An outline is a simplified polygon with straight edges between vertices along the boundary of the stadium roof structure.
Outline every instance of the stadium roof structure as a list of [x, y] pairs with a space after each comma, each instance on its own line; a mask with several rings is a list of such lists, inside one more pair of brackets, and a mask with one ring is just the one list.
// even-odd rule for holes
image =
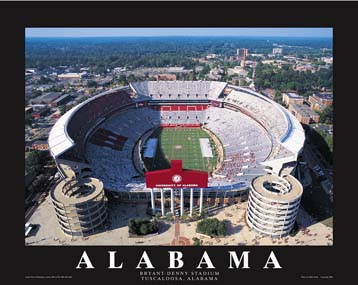
[[68, 122], [72, 115], [76, 112], [79, 107], [79, 105], [71, 109], [62, 116], [60, 118], [53, 127], [49, 135], [48, 142], [50, 151], [53, 156], [53, 157], [57, 157], [63, 153], [74, 145], [74, 142], [68, 134], [67, 131], [67, 126]]

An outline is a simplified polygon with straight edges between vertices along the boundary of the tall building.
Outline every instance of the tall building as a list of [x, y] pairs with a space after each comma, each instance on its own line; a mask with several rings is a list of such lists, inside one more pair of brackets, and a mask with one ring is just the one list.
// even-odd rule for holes
[[272, 53], [274, 55], [281, 55], [282, 53], [282, 48], [273, 48]]
[[240, 66], [243, 68], [245, 68], [245, 64], [246, 58], [248, 54], [248, 49], [246, 48], [241, 48], [237, 49], [237, 60], [240, 61]]
[[248, 54], [248, 49], [246, 48], [240, 48], [238, 49], [237, 50], [237, 59], [240, 60], [244, 59], [245, 60]]

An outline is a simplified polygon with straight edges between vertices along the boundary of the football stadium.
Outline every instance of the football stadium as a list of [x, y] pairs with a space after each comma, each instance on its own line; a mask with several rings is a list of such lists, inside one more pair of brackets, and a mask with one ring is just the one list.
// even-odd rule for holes
[[[105, 193], [123, 202], [148, 203], [154, 213], [165, 215], [180, 208], [180, 214], [198, 212], [211, 205], [225, 205], [248, 200], [247, 223], [258, 232], [275, 237], [289, 233], [294, 224], [302, 193], [302, 185], [292, 175], [297, 163], [297, 158], [303, 148], [305, 137], [302, 126], [288, 110], [261, 94], [250, 89], [215, 81], [142, 81], [101, 93], [76, 106], [64, 114], [55, 124], [49, 135], [49, 147], [58, 169], [66, 185], [77, 185], [69, 181], [88, 181], [85, 187], [78, 187], [74, 190], [66, 188], [60, 182], [53, 190], [53, 197], [60, 196], [55, 193], [75, 193], [70, 200], [77, 196], [87, 204], [86, 208], [91, 208], [94, 214], [86, 214], [86, 222], [75, 231], [69, 222], [73, 218], [66, 209], [70, 207], [63, 204], [55, 211], [64, 232], [70, 235], [85, 235], [94, 231], [93, 223], [100, 228], [98, 207], [88, 207], [96, 203], [89, 198], [92, 190], [98, 188], [90, 185], [91, 180], [102, 185]], [[183, 169], [205, 171], [209, 175], [207, 188], [146, 188], [145, 172], [170, 168], [171, 160], [181, 160]], [[106, 199], [101, 195], [100, 205]], [[85, 189], [82, 194], [77, 189]], [[76, 217], [82, 214], [77, 211]]]

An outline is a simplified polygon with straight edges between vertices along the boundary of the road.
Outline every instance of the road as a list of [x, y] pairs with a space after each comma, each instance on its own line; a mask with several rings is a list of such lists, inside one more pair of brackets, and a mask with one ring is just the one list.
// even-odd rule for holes
[[332, 177], [329, 173], [325, 165], [320, 161], [310, 145], [306, 143], [304, 149], [303, 156], [304, 160], [308, 163], [308, 165], [312, 170], [314, 166], [318, 164], [324, 173], [325, 178], [327, 178], [331, 184], [333, 181]]
[[30, 219], [32, 215], [36, 210], [39, 205], [45, 200], [46, 194], [45, 192], [38, 192], [40, 193], [36, 193], [34, 198], [32, 198], [33, 205], [30, 206], [25, 212], [25, 223], [27, 223], [29, 219]]

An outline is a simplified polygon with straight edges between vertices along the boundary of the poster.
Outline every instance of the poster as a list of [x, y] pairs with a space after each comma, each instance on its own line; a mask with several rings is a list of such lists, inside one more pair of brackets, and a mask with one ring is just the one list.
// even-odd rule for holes
[[[25, 279], [64, 279], [68, 282], [96, 279], [130, 280], [133, 284], [209, 283], [224, 284], [236, 279], [292, 280], [313, 279], [333, 280], [335, 276], [331, 261], [336, 250], [333, 220], [333, 104], [334, 26], [318, 20], [311, 25], [294, 19], [278, 21], [274, 14], [288, 13], [288, 7], [283, 5], [266, 18], [262, 16], [263, 6], [252, 16], [253, 7], [234, 4], [200, 7], [188, 4], [163, 4], [157, 9], [149, 4], [133, 5], [108, 4], [96, 8], [107, 13], [105, 18], [74, 18], [76, 8], [66, 9], [71, 23], [63, 23], [56, 14], [52, 21], [39, 17], [34, 25], [23, 19], [23, 34], [25, 61], [25, 231], [24, 246], [25, 256], [35, 261], [25, 265]], [[246, 22], [243, 17], [229, 16], [230, 7], [239, 9], [243, 15], [252, 15]], [[94, 6], [83, 8], [92, 16], [98, 15]], [[173, 13], [173, 19], [166, 21], [159, 17]], [[216, 19], [209, 17], [214, 8], [218, 9]], [[190, 15], [188, 22], [175, 15]], [[37, 11], [48, 12], [49, 7], [43, 6]], [[147, 177], [156, 177], [154, 185]]]

